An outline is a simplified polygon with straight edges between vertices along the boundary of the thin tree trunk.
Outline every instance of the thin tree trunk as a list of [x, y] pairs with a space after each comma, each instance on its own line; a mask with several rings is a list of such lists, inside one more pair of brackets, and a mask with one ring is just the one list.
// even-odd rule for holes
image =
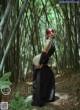
[[[17, 66], [15, 74], [16, 79], [15, 77], [16, 80], [15, 81], [16, 85], [18, 83], [19, 71], [19, 36], [20, 38], [19, 31], [19, 25], [17, 28], [17, 44], [16, 57], [16, 61], [15, 59], [16, 63], [16, 68]], [[19, 15], [19, 0], [17, 2], [17, 7], [16, 5], [17, 11], [17, 19]]]
[[75, 47], [74, 51], [75, 61], [75, 65], [74, 66], [75, 70], [79, 70], [79, 55], [78, 50], [77, 37], [77, 24], [76, 26], [77, 20], [76, 22], [77, 18], [77, 5], [75, 3], [75, 25], [74, 29], [75, 35]]
[[2, 70], [6, 56], [7, 56], [9, 49], [14, 37], [16, 36], [14, 36], [16, 31], [19, 24], [24, 11], [27, 3], [27, 0], [25, 0], [22, 7], [18, 18], [16, 22], [13, 30], [9, 41], [7, 45], [6, 49], [3, 56], [2, 60], [0, 64], [0, 72]]
[[5, 11], [4, 16], [3, 16], [1, 21], [0, 24], [0, 39], [2, 39], [2, 31], [7, 19], [9, 14], [11, 10], [12, 2], [15, 0], [9, 0], [8, 4]]

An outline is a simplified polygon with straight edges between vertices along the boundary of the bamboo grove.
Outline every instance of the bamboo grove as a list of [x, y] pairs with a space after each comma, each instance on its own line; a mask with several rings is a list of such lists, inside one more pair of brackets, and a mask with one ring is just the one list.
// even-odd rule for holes
[[32, 71], [32, 59], [34, 55], [35, 55], [42, 51], [41, 50], [45, 42], [45, 32], [46, 28], [53, 28], [55, 29], [57, 33], [55, 41], [56, 49], [56, 53], [52, 59], [52, 63], [56, 62], [59, 68], [62, 69], [70, 68], [76, 70], [74, 71], [78, 71], [80, 66], [79, 62], [80, 62], [79, 54], [80, 42], [80, 9], [79, 4], [62, 4], [57, 0], [0, 0], [0, 74], [2, 77], [2, 74], [8, 71], [11, 71], [12, 73], [11, 80], [16, 83], [18, 83], [18, 81], [23, 79], [23, 78], [27, 76], [25, 75], [31, 71]]

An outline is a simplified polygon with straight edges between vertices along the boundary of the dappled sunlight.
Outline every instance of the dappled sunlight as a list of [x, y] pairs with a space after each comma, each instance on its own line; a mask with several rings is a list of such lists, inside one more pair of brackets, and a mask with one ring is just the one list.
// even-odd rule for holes
[[32, 86], [33, 84], [33, 82], [27, 82], [25, 83], [29, 86]]
[[59, 106], [57, 105], [66, 104], [64, 103], [68, 100], [69, 96], [67, 93], [56, 93], [56, 95], [59, 99], [53, 102], [50, 102], [53, 104]]

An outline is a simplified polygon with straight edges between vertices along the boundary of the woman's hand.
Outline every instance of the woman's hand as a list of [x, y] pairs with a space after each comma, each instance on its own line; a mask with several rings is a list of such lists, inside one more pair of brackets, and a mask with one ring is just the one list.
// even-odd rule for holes
[[41, 64], [40, 66], [39, 62], [36, 66], [35, 64], [37, 70], [37, 68], [40, 68], [44, 65]]

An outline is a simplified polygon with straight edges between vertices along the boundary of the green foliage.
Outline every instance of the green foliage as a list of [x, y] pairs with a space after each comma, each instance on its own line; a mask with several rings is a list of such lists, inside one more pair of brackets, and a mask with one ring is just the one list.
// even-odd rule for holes
[[32, 107], [30, 102], [27, 102], [27, 110], [32, 110]]
[[6, 85], [10, 86], [12, 84], [9, 79], [9, 78], [11, 74], [11, 72], [10, 72], [3, 74], [3, 75], [0, 79], [0, 88], [1, 90], [2, 86]]
[[[26, 104], [25, 100], [21, 95], [20, 97], [20, 92], [16, 92], [15, 97], [12, 101], [11, 99], [10, 106], [10, 110], [32, 110], [31, 105], [32, 104], [28, 103]], [[26, 107], [26, 105], [27, 105], [27, 106]]]
[[35, 2], [35, 6], [39, 7], [41, 5], [41, 1], [37, 0]]
[[0, 79], [2, 81], [8, 80], [11, 74], [11, 72], [10, 72], [3, 74], [3, 75]]

